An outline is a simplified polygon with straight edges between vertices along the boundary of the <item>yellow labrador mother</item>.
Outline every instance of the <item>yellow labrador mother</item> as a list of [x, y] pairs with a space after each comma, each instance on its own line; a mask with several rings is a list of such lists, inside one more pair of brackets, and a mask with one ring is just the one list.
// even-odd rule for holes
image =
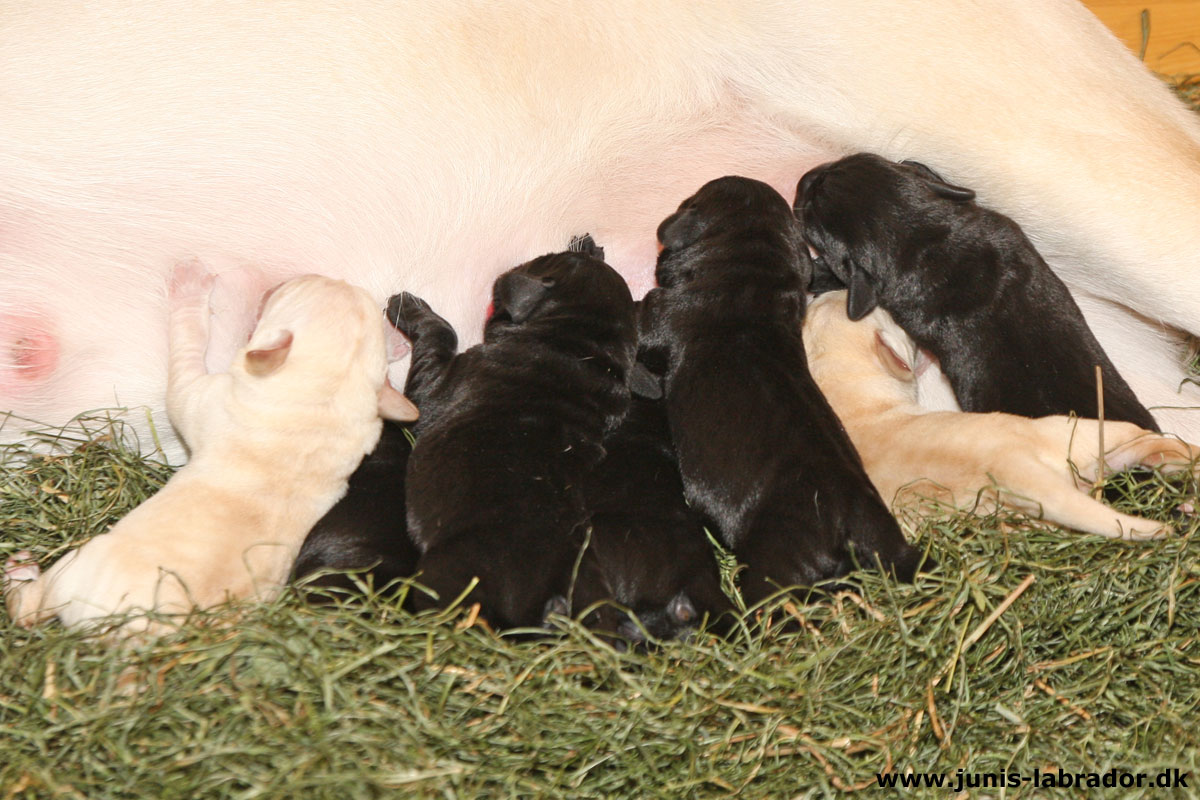
[[[1177, 391], [1182, 373], [1176, 340], [1163, 324], [1200, 334], [1200, 124], [1077, 0], [605, 0], [571, 3], [554, 0], [282, 0], [265, 4], [231, 0], [39, 0], [0, 7], [0, 408], [51, 423], [113, 402], [162, 410], [165, 357], [163, 278], [175, 261], [198, 256], [221, 272], [211, 367], [223, 370], [246, 333], [237, 323], [263, 287], [235, 279], [242, 264], [266, 263], [269, 281], [315, 271], [363, 285], [378, 301], [403, 288], [430, 300], [470, 345], [478, 341], [491, 282], [506, 266], [561, 247], [574, 234], [590, 230], [639, 295], [652, 283], [656, 224], [707, 180], [734, 173], [767, 180], [789, 198], [801, 173], [816, 164], [859, 149], [923, 162], [1020, 223], [1079, 299], [1104, 349], [1146, 406], [1198, 405], [1197, 389]], [[1200, 441], [1200, 415], [1160, 409], [1161, 427]], [[0, 436], [20, 437], [20, 424], [9, 422]]]

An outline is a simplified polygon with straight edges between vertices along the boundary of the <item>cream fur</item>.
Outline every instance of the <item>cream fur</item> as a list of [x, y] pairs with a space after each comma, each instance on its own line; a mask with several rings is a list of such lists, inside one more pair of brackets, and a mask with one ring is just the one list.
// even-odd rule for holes
[[[861, 454], [865, 468], [882, 496], [895, 506], [922, 505], [927, 499], [970, 510], [990, 510], [998, 503], [1060, 525], [1104, 536], [1138, 540], [1170, 534], [1171, 526], [1118, 512], [1087, 496], [1100, 467], [1099, 421], [1058, 416], [1030, 419], [1002, 413], [985, 414], [929, 410], [919, 405], [912, 367], [917, 363], [917, 347], [881, 308], [856, 323], [846, 318], [845, 291], [820, 296], [810, 307], [803, 332], [812, 373]], [[1193, 466], [1200, 450], [1172, 437], [1155, 434], [1128, 423], [1106, 421], [1104, 465], [1109, 472], [1137, 465]]]
[[[767, 180], [790, 197], [802, 172], [819, 162], [861, 149], [922, 160], [1021, 223], [1068, 285], [1138, 312], [1105, 316], [1095, 331], [1133, 387], [1155, 384], [1165, 405], [1200, 405], [1200, 391], [1181, 383], [1178, 336], [1161, 325], [1200, 332], [1200, 123], [1076, 0], [928, 0], [918, 6], [889, 0], [511, 0], [499, 4], [465, 0], [285, 0], [264, 4], [227, 0], [41, 0], [0, 7], [0, 376], [0, 409], [59, 424], [84, 408], [146, 404], [162, 417], [166, 352], [162, 279], [177, 260], [198, 256], [221, 274], [212, 358], [222, 370], [240, 343], [238, 300], [254, 296], [235, 276], [246, 264], [262, 264], [268, 281], [316, 270], [363, 285], [377, 301], [403, 288], [429, 299], [470, 344], [478, 341], [489, 286], [499, 271], [590, 230], [639, 294], [652, 283], [655, 225], [706, 180], [733, 172]], [[30, 308], [60, 346], [53, 373], [35, 379], [26, 336]], [[1157, 415], [1164, 428], [1200, 441], [1200, 416], [1163, 409]], [[0, 437], [18, 438], [23, 426], [10, 420]]]
[[[387, 397], [385, 339], [381, 312], [365, 291], [326, 277], [304, 275], [275, 290], [250, 341], [239, 352], [228, 373], [207, 374], [204, 367], [212, 278], [197, 261], [176, 266], [170, 290], [170, 365], [167, 406], [170, 418], [191, 448], [192, 458], [163, 488], [107, 531], [62, 558], [39, 578], [30, 564], [10, 563], [6, 591], [10, 615], [25, 626], [56, 615], [68, 626], [87, 624], [107, 615], [151, 611], [174, 616], [239, 598], [268, 599], [277, 593], [308, 530], [344, 492], [350, 474], [381, 435], [380, 402]], [[271, 352], [269, 374], [252, 375], [246, 365], [265, 349]], [[125, 632], [160, 630], [162, 626], [139, 616], [124, 625]], [[401, 413], [411, 420], [416, 414], [410, 403]]]

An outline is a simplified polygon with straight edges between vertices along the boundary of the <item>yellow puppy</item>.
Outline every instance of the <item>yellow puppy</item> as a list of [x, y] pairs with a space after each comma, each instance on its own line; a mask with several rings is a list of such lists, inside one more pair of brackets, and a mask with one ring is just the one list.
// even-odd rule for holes
[[[811, 373], [845, 426], [879, 492], [895, 506], [929, 498], [965, 509], [990, 509], [999, 504], [1084, 532], [1128, 539], [1154, 538], [1172, 532], [1169, 525], [1115, 511], [1086, 494], [1099, 469], [1099, 421], [1056, 416], [1033, 419], [1007, 414], [930, 411], [918, 405], [914, 369], [918, 355], [916, 345], [882, 308], [855, 323], [846, 317], [846, 292], [824, 294], [811, 304], [803, 331]], [[1118, 471], [1136, 465], [1191, 464], [1199, 451], [1185, 443], [1123, 422], [1104, 423], [1105, 462], [1107, 471]]]
[[[23, 553], [8, 562], [5, 581], [9, 613], [23, 626], [57, 615], [66, 625], [84, 624], [115, 613], [154, 611], [176, 615], [243, 597], [268, 599], [277, 593], [307, 532], [344, 492], [351, 473], [379, 439], [382, 415], [399, 420], [416, 419], [416, 408], [386, 382], [387, 365], [383, 314], [365, 291], [340, 281], [310, 274], [284, 283], [267, 297], [259, 324], [227, 374], [205, 374], [204, 356], [208, 341], [208, 296], [214, 280], [197, 261], [176, 266], [170, 286], [170, 353], [167, 406], [172, 421], [192, 450], [192, 459], [158, 492], [109, 530], [56, 562], [43, 576]], [[123, 632], [159, 631], [162, 627], [142, 617], [129, 620]]]

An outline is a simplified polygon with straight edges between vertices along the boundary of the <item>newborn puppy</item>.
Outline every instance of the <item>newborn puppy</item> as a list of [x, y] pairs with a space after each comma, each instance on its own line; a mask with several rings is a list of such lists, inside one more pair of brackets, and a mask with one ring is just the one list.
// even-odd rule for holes
[[387, 316], [412, 341], [412, 359], [406, 388], [423, 412], [407, 473], [408, 528], [420, 552], [418, 580], [438, 594], [435, 600], [418, 592], [412, 599], [417, 609], [451, 603], [478, 579], [464, 601], [481, 604], [483, 616], [499, 627], [540, 625], [549, 600], [559, 594], [580, 609], [594, 598], [572, 596], [571, 578], [584, 541], [587, 516], [582, 485], [604, 455], [602, 441], [624, 418], [631, 400], [628, 382], [636, 347], [633, 301], [624, 280], [604, 262], [587, 253], [566, 252], [542, 256], [506, 272], [493, 285], [492, 313], [485, 325], [483, 343], [458, 355], [455, 331], [423, 301], [405, 292], [390, 299]]
[[576, 597], [609, 598], [635, 612], [641, 625], [622, 620], [617, 631], [634, 642], [644, 639], [641, 628], [657, 639], [670, 639], [699, 624], [706, 613], [714, 621], [733, 607], [721, 589], [720, 575], [713, 548], [705, 536], [702, 518], [686, 504], [663, 401], [634, 396], [630, 411], [619, 427], [604, 440], [606, 455], [598, 467], [589, 474], [584, 489], [591, 523], [590, 543], [576, 589]]
[[[360, 580], [369, 578], [378, 589], [414, 573], [420, 553], [407, 531], [405, 492], [405, 477], [411, 447], [408, 433], [398, 425], [385, 424], [378, 446], [363, 461], [351, 476], [347, 492], [317, 524], [305, 540], [293, 569], [291, 580], [298, 581], [313, 573], [324, 570], [366, 570], [358, 579], [342, 574], [328, 574], [306, 582], [308, 586], [357, 592]], [[588, 234], [572, 238], [568, 250], [587, 253], [603, 260], [603, 251]], [[321, 595], [309, 595], [315, 602]]]
[[[18, 561], [8, 564], [6, 593], [10, 614], [19, 624], [30, 625], [56, 614], [66, 625], [79, 625], [116, 613], [154, 611], [176, 615], [243, 597], [266, 599], [278, 593], [305, 534], [345, 491], [350, 473], [380, 437], [380, 414], [396, 419], [415, 420], [416, 408], [387, 384], [384, 327], [377, 308], [365, 290], [313, 274], [286, 282], [269, 295], [255, 331], [227, 374], [205, 374], [204, 357], [208, 339], [208, 296], [213, 280], [197, 261], [176, 266], [170, 287], [170, 353], [167, 402], [172, 421], [192, 450], [192, 458], [155, 494], [106, 532], [63, 557], [39, 578], [36, 566]], [[163, 627], [143, 617], [127, 622], [123, 633], [156, 632]]]
[[707, 183], [657, 228], [661, 251], [656, 270], [658, 285], [642, 303], [648, 322], [642, 345], [647, 366], [665, 371], [666, 407], [688, 501], [714, 524], [721, 538], [747, 566], [740, 583], [747, 602], [758, 601], [779, 586], [814, 583], [846, 574], [856, 563], [892, 570], [904, 581], [912, 578], [921, 554], [909, 545], [865, 473], [852, 444], [808, 372], [801, 333], [810, 267], [798, 224], [785, 200], [767, 184], [745, 178], [726, 177]]
[[[323, 570], [367, 570], [376, 590], [414, 574], [419, 553], [407, 532], [404, 480], [411, 448], [404, 427], [385, 421], [378, 445], [361, 463], [350, 477], [347, 492], [316, 524], [305, 539], [292, 570], [290, 582], [303, 581], [306, 587], [359, 592], [359, 582], [346, 574], [332, 573], [304, 581], [307, 576]], [[365, 574], [357, 580], [367, 579]]]
[[[846, 317], [846, 291], [823, 295], [811, 304], [803, 332], [812, 374], [845, 426], [880, 494], [897, 505], [929, 498], [970, 510], [1003, 505], [1057, 524], [1104, 536], [1138, 540], [1172, 532], [1169, 525], [1117, 512], [1087, 496], [1101, 463], [1098, 421], [1057, 415], [1035, 419], [1000, 413], [930, 412], [918, 405], [914, 369], [918, 362], [916, 344], [882, 309], [876, 309], [856, 323]], [[1110, 474], [1136, 465], [1193, 464], [1198, 452], [1194, 447], [1128, 423], [1105, 421], [1103, 465]]]
[[895, 163], [864, 152], [811, 170], [800, 182], [794, 207], [803, 224], [805, 238], [817, 255], [813, 291], [848, 287], [848, 316], [856, 321], [880, 305], [923, 347], [938, 357], [964, 411], [1001, 411], [1031, 417], [1071, 414], [1098, 419], [1095, 366], [1103, 368], [1104, 418], [1126, 421], [1157, 432], [1158, 426], [1108, 359], [1063, 282], [1054, 274], [1013, 220], [973, 203], [974, 192], [948, 184], [927, 167], [914, 162]]

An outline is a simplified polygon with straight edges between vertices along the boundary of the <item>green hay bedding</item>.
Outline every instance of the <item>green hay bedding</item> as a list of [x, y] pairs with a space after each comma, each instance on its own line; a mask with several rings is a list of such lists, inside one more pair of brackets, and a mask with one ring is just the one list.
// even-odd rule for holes
[[[51, 625], [25, 632], [0, 613], [0, 799], [36, 798], [713, 797], [781, 798], [876, 792], [875, 773], [936, 772], [974, 772], [1159, 772], [1172, 767], [1191, 774], [1187, 790], [983, 789], [972, 796], [1200, 796], [1200, 521], [1192, 519], [1169, 541], [1132, 544], [1037, 528], [1015, 517], [951, 515], [907, 522], [911, 538], [934, 554], [940, 566], [908, 586], [863, 573], [860, 592], [817, 603], [781, 599], [774, 607], [792, 630], [747, 625], [731, 642], [705, 635], [646, 654], [618, 654], [575, 626], [547, 640], [515, 643], [492, 634], [460, 610], [415, 618], [374, 597], [359, 605], [309, 608], [291, 591], [271, 605], [228, 608], [198, 617], [171, 638], [124, 651]], [[0, 452], [0, 557], [28, 547], [43, 566], [100, 532], [160, 486], [171, 469], [128, 448], [121, 425], [94, 416], [83, 420], [51, 456], [32, 456], [25, 445]], [[1152, 477], [1140, 483], [1118, 476], [1112, 485], [1125, 510], [1166, 519], [1197, 487]], [[946, 789], [908, 789], [901, 796], [953, 796]], [[1180, 82], [1180, 93], [1197, 92], [1195, 78]]]
[[[764, 631], [751, 623], [730, 643], [706, 635], [647, 654], [618, 654], [575, 626], [549, 640], [513, 643], [469, 622], [462, 610], [415, 618], [376, 598], [360, 605], [309, 608], [291, 591], [272, 605], [228, 608], [198, 618], [171, 638], [125, 652], [50, 624], [29, 632], [0, 621], [0, 797], [597, 797], [793, 797], [873, 785], [876, 772], [1046, 770], [1148, 772], [1174, 767], [1200, 776], [1200, 537], [1194, 520], [1167, 542], [1132, 544], [1032, 528], [1017, 518], [949, 516], [913, 523], [912, 538], [935, 554], [941, 566], [908, 586], [863, 573], [860, 592], [820, 603], [783, 600], [776, 607], [795, 629]], [[1, 555], [29, 547], [44, 565], [106, 527], [164, 482], [170, 469], [139, 457], [122, 442], [121, 426], [91, 418], [82, 445], [67, 440], [61, 454], [34, 457], [22, 446], [7, 449], [0, 492]], [[1138, 483], [1118, 477], [1112, 486], [1125, 509], [1164, 518], [1196, 488], [1152, 477]], [[989, 626], [983, 621], [1032, 576], [1034, 582]]]

